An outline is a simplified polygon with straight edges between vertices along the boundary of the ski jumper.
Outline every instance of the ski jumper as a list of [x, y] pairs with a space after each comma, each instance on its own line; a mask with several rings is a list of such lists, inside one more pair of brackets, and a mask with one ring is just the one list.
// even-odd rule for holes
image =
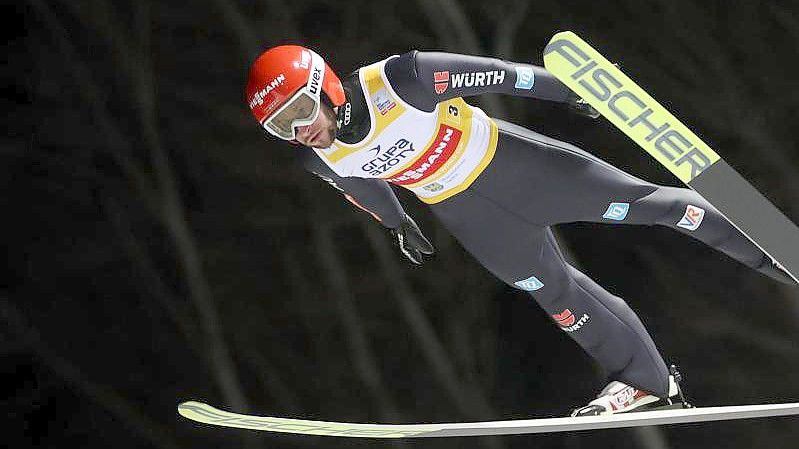
[[608, 377], [663, 397], [668, 397], [668, 373], [666, 364], [641, 321], [623, 300], [604, 289], [565, 260], [549, 226], [578, 221], [614, 224], [665, 225], [699, 240], [758, 270], [768, 257], [737, 230], [716, 209], [690, 189], [661, 186], [641, 180], [572, 145], [542, 135], [525, 128], [488, 117], [481, 109], [467, 104], [462, 98], [492, 92], [565, 103], [572, 93], [542, 67], [490, 58], [444, 53], [414, 51], [366, 66], [343, 80], [347, 100], [337, 111], [340, 128], [333, 146], [325, 149], [303, 148], [304, 166], [344, 193], [346, 197], [390, 228], [398, 226], [405, 213], [388, 183], [410, 189], [424, 202], [471, 255], [493, 274], [512, 287], [527, 291], [555, 322], [606, 370]]

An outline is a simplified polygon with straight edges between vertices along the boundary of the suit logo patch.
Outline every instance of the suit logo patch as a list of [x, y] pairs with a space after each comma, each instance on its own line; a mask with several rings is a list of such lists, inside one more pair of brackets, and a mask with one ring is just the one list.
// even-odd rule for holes
[[516, 78], [515, 88], [519, 89], [530, 90], [533, 88], [535, 79], [533, 69], [529, 67], [515, 67], [517, 77]]
[[571, 310], [567, 308], [561, 312], [552, 315], [552, 317], [561, 328], [564, 331], [568, 333], [574, 332], [580, 330], [585, 324], [589, 322], [590, 318], [588, 314], [584, 313], [578, 320]]
[[573, 325], [576, 320], [573, 314], [570, 309], [565, 309], [561, 312], [552, 315], [553, 318], [560, 326], [565, 327]]
[[543, 287], [545, 285], [539, 279], [534, 276], [532, 276], [524, 280], [514, 282], [514, 284], [523, 290], [528, 291], [535, 291]]
[[396, 102], [390, 97], [386, 89], [381, 89], [376, 92], [372, 98], [381, 115], [385, 115], [392, 109], [396, 106]]
[[434, 72], [434, 88], [436, 93], [440, 95], [444, 93], [448, 89], [449, 83], [449, 71], [440, 71], [438, 72]]
[[620, 203], [613, 202], [609, 206], [606, 212], [604, 213], [603, 218], [617, 221], [621, 221], [625, 219], [629, 211], [629, 203]]
[[705, 210], [701, 208], [688, 204], [686, 210], [686, 211], [681, 220], [677, 224], [678, 227], [684, 228], [693, 231], [697, 229], [701, 224], [703, 220], [705, 214]]

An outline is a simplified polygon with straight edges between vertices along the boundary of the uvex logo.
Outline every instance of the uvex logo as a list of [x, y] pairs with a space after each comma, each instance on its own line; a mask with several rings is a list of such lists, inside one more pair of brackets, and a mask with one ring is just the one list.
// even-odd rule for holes
[[321, 68], [315, 67], [312, 72], [309, 87], [310, 92], [315, 95], [319, 94], [319, 89], [322, 76], [321, 72]]

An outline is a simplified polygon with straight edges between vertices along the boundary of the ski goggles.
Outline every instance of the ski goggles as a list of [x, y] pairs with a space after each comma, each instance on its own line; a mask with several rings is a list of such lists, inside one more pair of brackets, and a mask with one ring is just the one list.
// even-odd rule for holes
[[307, 84], [294, 93], [290, 99], [262, 122], [262, 126], [271, 134], [284, 140], [296, 140], [296, 127], [309, 125], [315, 121], [320, 112], [321, 94], [325, 70], [324, 60], [313, 52], [311, 59], [311, 66]]

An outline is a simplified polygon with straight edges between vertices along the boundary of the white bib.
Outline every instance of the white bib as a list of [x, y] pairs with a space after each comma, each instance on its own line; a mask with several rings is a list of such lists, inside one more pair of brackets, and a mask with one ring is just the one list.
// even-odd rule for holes
[[489, 164], [495, 152], [498, 132], [495, 124], [481, 109], [468, 105], [461, 97], [439, 103], [433, 112], [426, 112], [415, 108], [402, 101], [388, 83], [383, 69], [387, 59], [358, 70], [359, 77], [370, 115], [371, 127], [369, 134], [359, 143], [349, 144], [336, 140], [330, 148], [314, 150], [333, 171], [344, 177], [379, 178], [413, 191], [422, 201], [432, 204], [442, 201], [466, 189]]

